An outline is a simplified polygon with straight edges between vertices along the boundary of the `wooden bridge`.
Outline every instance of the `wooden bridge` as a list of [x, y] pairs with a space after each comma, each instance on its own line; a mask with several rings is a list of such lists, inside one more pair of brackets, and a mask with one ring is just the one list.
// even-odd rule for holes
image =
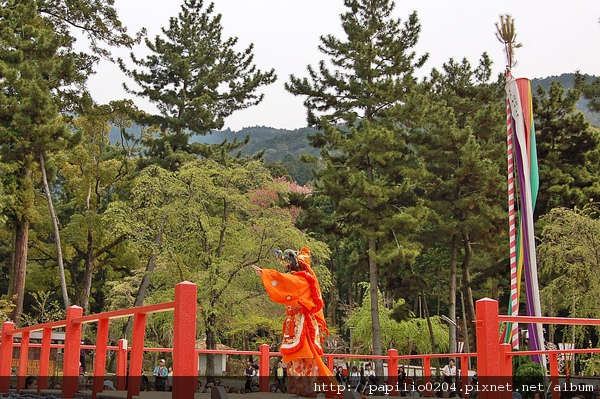
[[[25, 384], [25, 379], [32, 370], [27, 371], [29, 347], [40, 347], [39, 376], [49, 376], [50, 352], [51, 347], [63, 348], [62, 385], [59, 396], [63, 398], [88, 397], [95, 399], [99, 397], [153, 398], [157, 397], [187, 398], [204, 397], [196, 392], [198, 375], [198, 354], [203, 353], [242, 355], [251, 355], [259, 357], [259, 370], [270, 370], [270, 358], [280, 356], [279, 352], [271, 352], [268, 345], [261, 345], [259, 351], [207, 350], [196, 349], [197, 286], [187, 281], [176, 285], [174, 301], [170, 302], [83, 316], [81, 307], [75, 306], [68, 307], [66, 320], [18, 328], [11, 322], [3, 323], [0, 338], [0, 392], [6, 392], [11, 388], [13, 348], [20, 347], [16, 375], [17, 393]], [[467, 365], [471, 357], [477, 359], [478, 397], [484, 399], [512, 399], [512, 356], [547, 355], [549, 360], [548, 386], [559, 387], [558, 355], [569, 353], [599, 353], [600, 349], [584, 349], [532, 351], [512, 351], [511, 345], [500, 343], [500, 322], [585, 325], [600, 325], [600, 319], [587, 319], [519, 316], [499, 316], [497, 301], [485, 298], [476, 302], [476, 316], [477, 353], [399, 355], [396, 349], [390, 349], [384, 356], [343, 354], [324, 354], [328, 367], [333, 368], [336, 359], [367, 359], [371, 361], [381, 359], [387, 364], [388, 375], [383, 378], [386, 386], [391, 387], [386, 394], [399, 395], [397, 370], [399, 363], [418, 359], [422, 365], [422, 370], [418, 383], [423, 390], [422, 395], [431, 396], [436, 393], [431, 372], [431, 360], [435, 358], [457, 358], [460, 365]], [[176, 374], [172, 392], [143, 392], [144, 396], [140, 396], [140, 382], [144, 352], [172, 352], [174, 370]], [[144, 346], [147, 314], [172, 311], [174, 319], [174, 331], [173, 348], [148, 348]], [[118, 346], [108, 346], [109, 321], [124, 317], [133, 317], [133, 339], [130, 347], [125, 339], [120, 340]], [[95, 351], [91, 391], [78, 392], [79, 364], [81, 348]], [[117, 391], [103, 392], [103, 382], [105, 378], [107, 353], [115, 350], [117, 360], [116, 385]], [[82, 327], [90, 323], [97, 323], [96, 345], [81, 345]], [[465, 397], [475, 389], [469, 378], [467, 367], [460, 367], [458, 376], [459, 386]], [[259, 381], [259, 393], [246, 394], [245, 398], [268, 395], [275, 399], [277, 394], [269, 393], [269, 373], [262, 372]], [[64, 344], [51, 343], [52, 330], [61, 328], [66, 332]], [[40, 377], [37, 393], [49, 392], [48, 378]], [[31, 343], [31, 332], [42, 332], [41, 343]], [[564, 390], [552, 391], [552, 399], [560, 399]], [[483, 386], [493, 390], [482, 390]]]

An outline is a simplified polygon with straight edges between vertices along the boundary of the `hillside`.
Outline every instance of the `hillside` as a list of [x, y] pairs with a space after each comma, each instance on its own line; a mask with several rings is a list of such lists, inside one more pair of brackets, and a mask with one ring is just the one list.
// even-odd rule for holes
[[[556, 81], [560, 82], [567, 90], [573, 88], [574, 84], [575, 74], [571, 73], [563, 74], [559, 76], [553, 76], [542, 78], [531, 79], [532, 90], [535, 96], [538, 85], [542, 87], [547, 91], [549, 88], [551, 83]], [[582, 111], [588, 121], [594, 126], [600, 128], [600, 114], [590, 112], [587, 107], [588, 101], [582, 98], [578, 101], [576, 106], [578, 110]], [[590, 83], [595, 77], [593, 76], [589, 76], [587, 82]]]
[[[249, 136], [249, 143], [241, 148], [243, 155], [252, 155], [260, 151], [264, 151], [264, 158], [267, 163], [281, 163], [299, 184], [304, 184], [312, 178], [310, 166], [299, 161], [300, 156], [305, 154], [318, 155], [318, 150], [309, 146], [307, 136], [315, 133], [314, 129], [305, 127], [292, 130], [275, 128], [263, 126], [256, 126], [252, 127], [246, 127], [238, 131], [227, 129], [220, 131], [214, 131], [204, 136], [194, 136], [189, 141], [211, 144], [221, 143], [225, 140], [231, 141], [235, 139], [242, 140]], [[535, 95], [538, 85], [547, 90], [553, 81], [559, 81], [566, 89], [573, 88], [575, 74], [563, 74], [559, 76], [532, 79], [532, 89]], [[596, 127], [600, 127], [600, 115], [589, 112], [587, 108], [587, 101], [582, 99], [577, 104], [577, 108], [582, 111], [590, 123]], [[112, 128], [109, 138], [113, 143], [121, 139], [117, 128]], [[141, 127], [135, 124], [129, 131], [139, 138], [141, 132]]]

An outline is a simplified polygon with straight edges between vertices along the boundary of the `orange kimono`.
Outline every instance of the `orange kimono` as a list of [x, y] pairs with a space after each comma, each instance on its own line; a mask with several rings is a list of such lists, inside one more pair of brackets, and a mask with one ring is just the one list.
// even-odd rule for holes
[[[262, 281], [268, 294], [273, 301], [286, 306], [286, 318], [283, 325], [283, 338], [280, 351], [283, 355], [283, 360], [287, 365], [287, 373], [292, 385], [307, 385], [308, 391], [311, 392], [309, 380], [305, 379], [296, 379], [296, 383], [294, 377], [325, 376], [332, 376], [333, 374], [321, 359], [322, 353], [323, 334], [328, 334], [322, 309], [323, 305], [319, 284], [310, 264], [310, 249], [304, 246], [298, 255], [298, 262], [302, 265], [304, 270], [293, 273], [281, 273], [275, 270], [267, 269], [262, 269]], [[298, 394], [306, 393], [301, 386], [289, 387]]]

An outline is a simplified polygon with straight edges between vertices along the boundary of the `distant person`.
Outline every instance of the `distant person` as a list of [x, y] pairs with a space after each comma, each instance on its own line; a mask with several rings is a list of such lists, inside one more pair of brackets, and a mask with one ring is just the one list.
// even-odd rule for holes
[[378, 379], [377, 379], [375, 371], [372, 368], [372, 364], [368, 363], [365, 370], [363, 375], [365, 379], [365, 384], [362, 390], [363, 394], [366, 390], [368, 394], [369, 392], [370, 394], [370, 388], [367, 388], [371, 385], [375, 385], [375, 387], [378, 383]]
[[38, 378], [34, 376], [27, 376], [25, 382], [25, 389], [33, 389], [37, 390], [38, 386]]
[[168, 369], [168, 373], [167, 378], [165, 384], [166, 391], [172, 391], [173, 383], [173, 368], [171, 365]]
[[154, 386], [156, 391], [165, 391], [165, 386], [166, 380], [168, 376], [168, 370], [165, 365], [165, 360], [160, 358], [159, 365], [153, 370], [153, 375], [155, 378]]
[[244, 371], [244, 375], [246, 378], [246, 380], [244, 388], [246, 392], [250, 392], [252, 387], [252, 380], [256, 373], [256, 371], [252, 366], [252, 364], [249, 360], [246, 364], [246, 367]]
[[404, 387], [406, 376], [405, 368], [402, 364], [398, 369], [398, 384], [401, 390], [406, 390], [406, 387]]
[[349, 382], [350, 388], [357, 390], [361, 380], [361, 375], [359, 371], [358, 370], [357, 366], [352, 366], [351, 371], [349, 377]]
[[104, 380], [103, 385], [103, 390], [116, 390], [115, 386], [114, 388], [114, 383], [110, 380]]
[[345, 386], [346, 382], [346, 376], [344, 375], [343, 368], [342, 366], [338, 366], [336, 369], [335, 376], [338, 383]]
[[457, 372], [454, 359], [450, 359], [448, 364], [442, 369], [442, 373], [444, 377], [443, 381], [447, 383], [451, 383], [455, 382], [456, 374]]
[[278, 361], [276, 371], [275, 369], [276, 380], [275, 378], [277, 385], [278, 385], [281, 392], [284, 392], [285, 388], [285, 382], [287, 374], [287, 370], [286, 369], [283, 365], [283, 361]]

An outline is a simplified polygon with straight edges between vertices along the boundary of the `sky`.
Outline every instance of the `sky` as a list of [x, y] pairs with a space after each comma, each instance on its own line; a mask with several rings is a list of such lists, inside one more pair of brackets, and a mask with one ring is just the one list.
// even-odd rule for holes
[[[393, 16], [405, 21], [412, 12], [416, 11], [422, 26], [420, 38], [415, 50], [418, 54], [429, 53], [429, 60], [417, 75], [425, 76], [451, 58], [458, 60], [465, 58], [473, 65], [477, 65], [482, 53], [486, 51], [494, 63], [494, 72], [499, 73], [505, 69], [505, 56], [502, 45], [495, 37], [495, 23], [500, 20], [500, 15], [509, 14], [514, 18], [518, 40], [524, 46], [516, 51], [517, 65], [512, 69], [515, 77], [539, 78], [579, 71], [600, 77], [600, 0], [397, 0]], [[239, 52], [254, 43], [255, 65], [264, 71], [274, 68], [278, 77], [276, 82], [259, 90], [265, 95], [263, 102], [251, 108], [237, 111], [225, 120], [225, 127], [237, 131], [244, 127], [261, 126], [289, 129], [296, 129], [306, 126], [306, 111], [302, 103], [303, 99], [285, 91], [284, 84], [292, 74], [298, 77], [307, 77], [306, 67], [328, 58], [318, 50], [320, 36], [331, 34], [339, 38], [345, 38], [339, 15], [346, 11], [343, 0], [215, 0], [215, 12], [222, 14], [223, 37], [238, 37]], [[115, 0], [115, 6], [121, 20], [131, 34], [145, 26], [151, 39], [161, 33], [161, 27], [168, 26], [169, 17], [176, 17], [184, 0]], [[124, 81], [131, 87], [137, 87], [113, 64], [103, 61], [97, 67], [97, 73], [89, 78], [89, 88], [95, 100], [100, 103], [127, 98], [133, 99], [139, 108], [151, 113], [158, 112], [155, 106], [144, 99], [126, 93], [122, 87]], [[142, 43], [133, 49], [138, 58], [148, 52]], [[129, 50], [117, 50], [114, 54], [129, 61]]]

